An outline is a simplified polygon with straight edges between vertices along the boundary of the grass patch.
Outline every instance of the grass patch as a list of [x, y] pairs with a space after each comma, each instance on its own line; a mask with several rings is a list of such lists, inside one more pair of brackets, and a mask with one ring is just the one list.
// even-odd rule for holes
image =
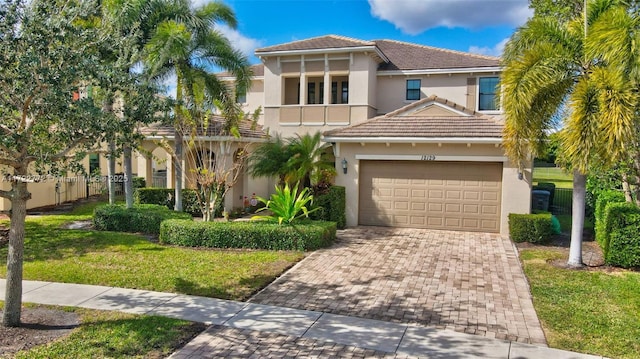
[[524, 269], [530, 284], [536, 311], [543, 325], [549, 345], [556, 348], [617, 358], [640, 358], [640, 352], [640, 273], [627, 271], [610, 273], [601, 271], [569, 270], [554, 266], [549, 262], [559, 259], [564, 259], [564, 255], [557, 251], [550, 250], [524, 249], [521, 253]]
[[573, 188], [573, 178], [572, 174], [566, 173], [563, 169], [555, 167], [538, 167], [533, 169], [533, 180], [534, 184], [544, 182], [548, 182], [556, 184], [556, 188]]
[[205, 329], [204, 324], [157, 316], [137, 315], [118, 312], [101, 311], [79, 308], [64, 308], [64, 310], [76, 312], [81, 317], [81, 325], [75, 329], [67, 336], [53, 342], [16, 353], [15, 358], [155, 358], [166, 357], [179, 348], [187, 341]]
[[[292, 251], [243, 250], [210, 250], [182, 248], [159, 245], [134, 234], [62, 229], [63, 224], [73, 221], [90, 219], [96, 204], [92, 203], [76, 208], [72, 213], [61, 215], [48, 215], [28, 218], [26, 224], [24, 267], [24, 279], [111, 286], [187, 294], [235, 300], [243, 300], [267, 284], [303, 257], [302, 252]], [[7, 246], [0, 249], [0, 277], [6, 277]]]

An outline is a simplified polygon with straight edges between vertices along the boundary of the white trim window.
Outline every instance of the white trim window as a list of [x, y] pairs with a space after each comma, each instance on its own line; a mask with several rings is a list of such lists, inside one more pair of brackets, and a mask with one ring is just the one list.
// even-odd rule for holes
[[410, 79], [406, 80], [406, 95], [405, 100], [410, 101], [420, 100], [421, 84], [421, 80], [419, 79]]
[[500, 107], [498, 93], [499, 95], [499, 77], [480, 77], [478, 80], [478, 111], [499, 111]]

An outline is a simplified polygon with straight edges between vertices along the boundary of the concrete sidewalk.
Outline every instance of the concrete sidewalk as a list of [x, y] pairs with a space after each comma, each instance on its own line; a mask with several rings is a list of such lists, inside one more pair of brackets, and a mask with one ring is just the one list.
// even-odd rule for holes
[[[140, 314], [158, 315], [212, 324], [210, 328], [171, 356], [175, 358], [252, 357], [370, 357], [485, 358], [570, 358], [581, 359], [603, 357], [581, 354], [514, 342], [488, 338], [429, 327], [386, 322], [319, 312], [185, 295], [99, 286], [32, 281], [23, 281], [23, 302], [119, 311]], [[5, 292], [5, 280], [0, 278], [0, 294]]]

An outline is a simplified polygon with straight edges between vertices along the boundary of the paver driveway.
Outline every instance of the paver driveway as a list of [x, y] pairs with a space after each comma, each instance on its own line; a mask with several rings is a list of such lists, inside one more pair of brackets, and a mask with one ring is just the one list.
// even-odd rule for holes
[[510, 241], [495, 234], [378, 227], [359, 227], [339, 231], [338, 240], [332, 247], [313, 253], [251, 299], [252, 302], [397, 322], [416, 323], [496, 338], [544, 345], [545, 339], [531, 300], [529, 289], [513, 246]]

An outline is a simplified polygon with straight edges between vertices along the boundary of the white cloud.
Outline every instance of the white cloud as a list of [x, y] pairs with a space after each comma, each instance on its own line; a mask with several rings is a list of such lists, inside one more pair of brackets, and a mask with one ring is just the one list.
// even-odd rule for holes
[[388, 21], [404, 32], [409, 34], [416, 35], [428, 29], [442, 26], [451, 28], [453, 27], [474, 28], [497, 25], [510, 25], [515, 26], [523, 24], [532, 13], [528, 6], [528, 0], [368, 0], [371, 10], [371, 14], [375, 17]]
[[234, 48], [240, 51], [244, 54], [249, 57], [253, 56], [255, 49], [261, 46], [261, 42], [258, 40], [244, 36], [236, 30], [233, 29], [225, 25], [215, 25], [216, 29], [226, 37], [231, 43]]
[[471, 53], [493, 56], [501, 56], [503, 52], [504, 48], [506, 44], [509, 40], [509, 38], [505, 38], [493, 47], [488, 47], [470, 46], [468, 51]]

